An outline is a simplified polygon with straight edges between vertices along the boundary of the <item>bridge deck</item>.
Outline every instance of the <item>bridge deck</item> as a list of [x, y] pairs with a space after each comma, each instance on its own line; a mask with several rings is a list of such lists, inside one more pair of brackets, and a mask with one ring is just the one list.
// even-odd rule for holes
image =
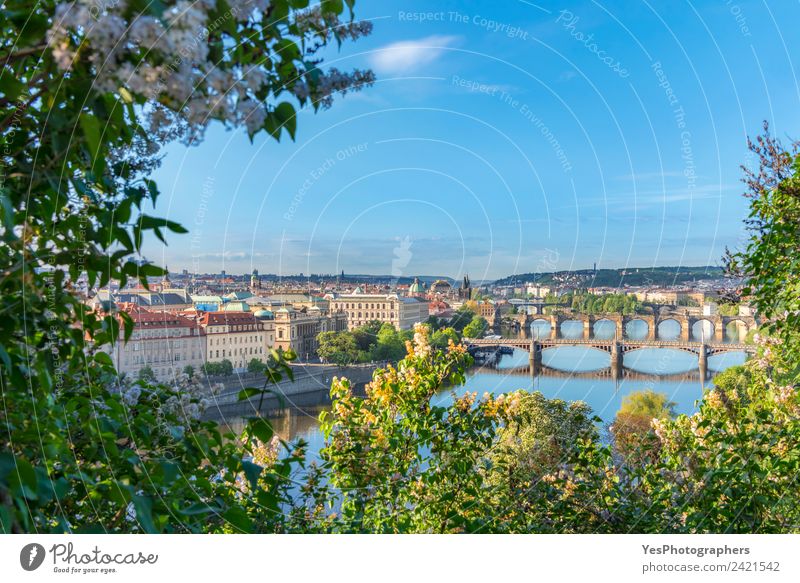
[[[536, 342], [544, 348], [549, 348], [559, 346], [585, 346], [609, 350], [618, 342], [624, 350], [630, 350], [642, 348], [660, 348], [693, 349], [700, 350], [704, 345], [710, 352], [725, 352], [738, 351], [751, 352], [755, 350], [754, 346], [738, 343], [705, 342], [674, 340], [631, 340], [625, 339], [618, 341], [611, 339], [575, 339], [562, 338], [558, 339], [537, 339]], [[508, 346], [525, 350], [530, 350], [532, 340], [522, 339], [464, 339], [465, 344], [475, 346]]]

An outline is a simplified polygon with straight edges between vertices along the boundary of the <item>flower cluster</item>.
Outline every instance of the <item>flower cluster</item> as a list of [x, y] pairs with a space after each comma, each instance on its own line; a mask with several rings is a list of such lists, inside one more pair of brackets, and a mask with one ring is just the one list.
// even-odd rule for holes
[[[240, 38], [231, 32], [237, 24], [257, 25], [269, 9], [269, 0], [234, 0], [224, 14], [214, 0], [177, 0], [157, 17], [151, 13], [131, 13], [127, 2], [109, 3], [101, 8], [88, 0], [76, 0], [58, 4], [47, 38], [56, 66], [66, 73], [79, 65], [88, 67], [97, 91], [120, 94], [125, 99], [143, 99], [151, 105], [146, 109], [151, 132], [164, 131], [164, 126], [175, 121], [164, 109], [178, 114], [186, 121], [189, 140], [199, 136], [211, 120], [219, 120], [232, 126], [244, 126], [251, 136], [263, 128], [270, 112], [266, 97], [271, 93], [276, 97], [286, 89], [303, 103], [310, 99], [314, 107], [330, 107], [335, 93], [345, 93], [375, 82], [371, 71], [342, 72], [335, 68], [324, 71], [317, 67], [318, 61], [309, 63], [306, 70], [290, 48], [295, 43], [277, 33], [266, 46], [254, 46], [256, 58], [237, 62], [219, 49], [230, 46], [241, 51], [243, 43], [258, 44], [252, 36]], [[305, 45], [305, 37], [318, 38], [315, 51], [332, 38], [354, 40], [371, 32], [371, 23], [340, 23], [338, 14], [316, 9], [296, 13], [294, 26], [287, 20], [280, 29], [287, 34], [299, 35], [299, 41]], [[284, 66], [290, 61], [294, 61], [291, 70]], [[276, 55], [265, 58], [273, 50]]]

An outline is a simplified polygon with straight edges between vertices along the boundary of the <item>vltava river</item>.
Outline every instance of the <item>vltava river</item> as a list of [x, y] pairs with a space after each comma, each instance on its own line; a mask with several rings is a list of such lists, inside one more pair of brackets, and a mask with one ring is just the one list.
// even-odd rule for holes
[[[469, 374], [465, 385], [442, 392], [433, 399], [438, 404], [444, 404], [467, 391], [477, 392], [479, 396], [486, 392], [497, 394], [521, 389], [541, 392], [549, 398], [586, 402], [605, 423], [611, 422], [619, 409], [624, 395], [648, 388], [665, 394], [676, 403], [676, 412], [690, 414], [695, 410], [695, 403], [703, 395], [703, 385], [709, 386], [712, 381], [702, 381], [697, 370], [697, 357], [679, 350], [659, 348], [637, 350], [625, 354], [624, 365], [636, 373], [617, 380], [592, 372], [609, 367], [609, 354], [592, 348], [563, 346], [543, 351], [543, 364], [550, 369], [535, 378], [514, 369], [528, 364], [528, 352], [516, 350], [513, 355], [504, 356], [495, 370], [474, 368]], [[304, 396], [302, 405], [287, 398], [288, 407], [268, 412], [277, 433], [285, 440], [303, 439], [309, 442], [309, 453], [312, 460], [323, 445], [323, 437], [319, 429], [318, 416], [329, 404], [326, 393], [322, 392], [314, 396]], [[740, 351], [709, 357], [708, 363], [711, 374], [745, 361], [745, 354]], [[226, 419], [220, 421], [235, 430], [241, 430], [241, 419]]]

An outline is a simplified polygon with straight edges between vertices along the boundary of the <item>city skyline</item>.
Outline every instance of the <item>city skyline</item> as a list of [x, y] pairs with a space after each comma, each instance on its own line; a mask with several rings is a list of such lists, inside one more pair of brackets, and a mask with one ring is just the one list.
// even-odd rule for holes
[[747, 202], [742, 196], [740, 163], [748, 162], [746, 141], [767, 119], [776, 135], [786, 137], [798, 132], [791, 101], [800, 94], [784, 44], [796, 40], [797, 31], [781, 29], [769, 10], [735, 12], [724, 3], [700, 2], [689, 12], [664, 6], [658, 13], [642, 4], [617, 14], [588, 2], [569, 2], [559, 10], [520, 4], [493, 6], [480, 3], [436, 10], [416, 1], [397, 8], [384, 1], [361, 6], [360, 17], [373, 22], [376, 34], [328, 56], [328, 67], [371, 67], [377, 74], [376, 86], [337, 99], [336, 106], [319, 114], [301, 111], [297, 141], [278, 144], [260, 135], [251, 146], [244, 130], [228, 131], [212, 125], [200, 147], [170, 146], [155, 177], [164, 188], [157, 211], [189, 228], [190, 234], [168, 238], [169, 248], [150, 240], [144, 254], [155, 263], [186, 266], [190, 271], [268, 271], [279, 274], [347, 271], [396, 275], [438, 273], [455, 278], [468, 271], [475, 279], [493, 279], [520, 272], [610, 266], [718, 265], [726, 247], [737, 247], [742, 239]]

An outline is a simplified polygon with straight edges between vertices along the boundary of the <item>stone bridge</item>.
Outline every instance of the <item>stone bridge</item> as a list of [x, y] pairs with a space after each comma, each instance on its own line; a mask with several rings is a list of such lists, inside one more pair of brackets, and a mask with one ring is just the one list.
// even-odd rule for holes
[[623, 377], [624, 353], [647, 348], [667, 348], [685, 351], [698, 357], [698, 368], [703, 378], [707, 377], [708, 371], [707, 360], [709, 356], [729, 352], [744, 352], [749, 355], [754, 353], [755, 346], [736, 343], [708, 343], [683, 340], [642, 340], [570, 339], [491, 339], [463, 339], [471, 350], [488, 349], [506, 346], [529, 352], [529, 364], [531, 374], [536, 375], [542, 371], [542, 350], [564, 346], [583, 346], [610, 353], [610, 367], [613, 377]]
[[725, 341], [725, 331], [730, 324], [736, 323], [743, 336], [758, 326], [754, 318], [747, 316], [723, 316], [719, 315], [709, 316], [701, 315], [695, 316], [674, 313], [662, 315], [633, 315], [611, 314], [598, 315], [570, 314], [537, 315], [523, 314], [508, 314], [504, 319], [520, 339], [531, 339], [531, 326], [536, 321], [543, 321], [550, 325], [549, 340], [561, 339], [561, 325], [566, 322], [580, 322], [583, 326], [582, 340], [590, 340], [594, 338], [595, 323], [606, 321], [612, 322], [615, 326], [615, 338], [620, 339], [627, 338], [626, 328], [629, 323], [639, 320], [646, 324], [648, 331], [645, 340], [654, 341], [659, 340], [659, 325], [668, 321], [675, 321], [680, 327], [679, 339], [684, 342], [690, 341], [694, 325], [701, 322], [710, 324], [712, 331], [706, 341], [720, 343]]

